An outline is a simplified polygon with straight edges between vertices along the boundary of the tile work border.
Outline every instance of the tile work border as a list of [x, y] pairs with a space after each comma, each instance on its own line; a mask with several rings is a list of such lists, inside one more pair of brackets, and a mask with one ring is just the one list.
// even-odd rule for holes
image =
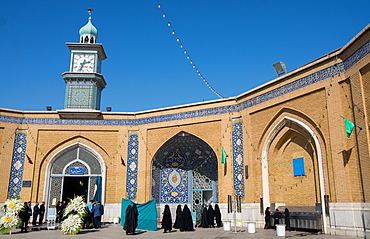
[[26, 133], [18, 132], [15, 137], [14, 142], [14, 146], [10, 174], [8, 190], [8, 197], [11, 198], [15, 198], [20, 196], [20, 192], [22, 188], [22, 183], [24, 167], [26, 151], [27, 139]]
[[232, 139], [233, 155], [233, 162], [234, 186], [235, 194], [240, 197], [244, 199], [244, 166], [243, 137], [242, 122], [238, 122], [233, 125]]
[[136, 198], [137, 189], [138, 183], [137, 175], [138, 171], [138, 153], [139, 147], [138, 134], [134, 133], [129, 136], [128, 147], [127, 167], [127, 171], [126, 176], [127, 174], [126, 188], [127, 194], [127, 198], [132, 200]]
[[0, 122], [17, 124], [40, 125], [83, 125], [106, 126], [133, 126], [142, 125], [188, 119], [209, 116], [233, 113], [243, 110], [284, 95], [334, 76], [344, 72], [370, 53], [370, 41], [368, 41], [345, 61], [332, 66], [295, 81], [260, 95], [238, 104], [234, 105], [185, 112], [137, 119], [121, 119], [123, 120], [115, 119], [94, 120], [84, 119], [60, 119], [38, 118], [26, 118], [6, 116], [0, 116]]

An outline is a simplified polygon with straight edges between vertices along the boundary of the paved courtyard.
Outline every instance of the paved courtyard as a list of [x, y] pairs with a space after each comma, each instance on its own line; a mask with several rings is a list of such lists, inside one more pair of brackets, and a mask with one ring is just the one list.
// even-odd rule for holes
[[119, 224], [107, 224], [98, 229], [82, 230], [78, 235], [64, 235], [58, 230], [33, 230], [27, 233], [21, 233], [19, 229], [15, 229], [12, 233], [12, 235], [7, 234], [0, 237], [5, 238], [3, 237], [16, 238], [49, 239], [69, 238], [73, 237], [80, 238], [87, 238], [91, 239], [96, 238], [121, 238], [125, 237], [138, 238], [148, 238], [177, 239], [190, 239], [216, 238], [220, 239], [235, 238], [260, 238], [266, 239], [273, 238], [277, 239], [282, 238], [297, 238], [330, 239], [352, 239], [355, 237], [349, 237], [329, 235], [317, 234], [306, 232], [301, 232], [297, 231], [291, 232], [286, 232], [286, 237], [280, 237], [276, 236], [276, 231], [272, 230], [257, 229], [255, 234], [249, 234], [246, 228], [238, 228], [239, 232], [238, 233], [234, 233], [226, 231], [222, 228], [196, 228], [196, 232], [181, 232], [178, 230], [174, 230], [170, 233], [163, 233], [163, 230], [151, 231], [141, 230], [137, 230], [137, 235], [131, 235], [127, 236]]

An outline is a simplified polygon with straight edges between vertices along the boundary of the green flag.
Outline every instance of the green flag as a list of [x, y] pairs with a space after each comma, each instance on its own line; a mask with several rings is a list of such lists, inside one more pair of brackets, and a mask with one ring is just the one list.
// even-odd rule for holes
[[346, 136], [349, 138], [355, 126], [355, 124], [345, 118], [346, 117], [341, 116], [344, 120], [346, 132]]
[[226, 163], [226, 157], [227, 157], [225, 149], [222, 147], [222, 154], [221, 163], [224, 164]]

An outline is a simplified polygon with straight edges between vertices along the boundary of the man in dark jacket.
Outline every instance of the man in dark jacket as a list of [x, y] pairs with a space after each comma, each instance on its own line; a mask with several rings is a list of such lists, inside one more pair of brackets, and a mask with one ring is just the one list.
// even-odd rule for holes
[[273, 214], [274, 222], [274, 227], [276, 231], [276, 225], [279, 224], [279, 219], [282, 218], [282, 213], [277, 209], [276, 208], [274, 215]]
[[21, 227], [21, 232], [28, 232], [27, 227], [28, 229], [28, 222], [32, 213], [32, 209], [29, 207], [27, 202], [24, 202], [24, 206], [20, 214], [20, 218], [22, 222]]
[[101, 203], [98, 201], [96, 205], [93, 207], [92, 211], [94, 218], [94, 225], [95, 229], [100, 228], [101, 228], [101, 217], [104, 213], [104, 209]]
[[39, 203], [36, 202], [35, 206], [33, 208], [33, 218], [32, 225], [36, 225], [37, 219], [37, 218], [40, 213]]
[[41, 205], [39, 206], [40, 210], [39, 221], [39, 225], [42, 225], [45, 212], [45, 201], [42, 201]]

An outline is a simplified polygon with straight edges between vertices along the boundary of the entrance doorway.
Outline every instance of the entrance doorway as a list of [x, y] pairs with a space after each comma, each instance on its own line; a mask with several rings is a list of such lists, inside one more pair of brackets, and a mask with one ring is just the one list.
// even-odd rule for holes
[[73, 176], [65, 176], [64, 178], [63, 191], [62, 196], [62, 200], [67, 202], [67, 203], [76, 196], [82, 196], [86, 199], [88, 198], [89, 178], [90, 177], [82, 176], [75, 177]]
[[66, 150], [57, 157], [50, 167], [50, 176], [48, 198], [48, 208], [53, 210], [56, 206], [58, 201], [69, 201], [77, 196], [83, 196], [86, 202], [96, 199], [103, 202], [102, 197], [102, 168], [100, 163], [95, 154], [86, 148], [79, 145], [77, 145]]

